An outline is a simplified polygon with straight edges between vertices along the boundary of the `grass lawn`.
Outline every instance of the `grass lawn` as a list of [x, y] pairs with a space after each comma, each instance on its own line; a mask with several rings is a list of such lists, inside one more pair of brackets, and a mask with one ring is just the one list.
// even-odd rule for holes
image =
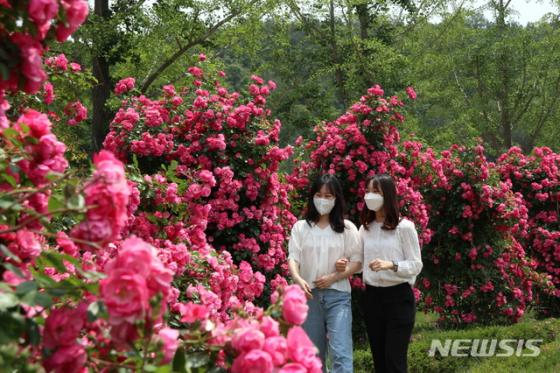
[[[449, 330], [439, 329], [435, 323], [436, 317], [431, 314], [418, 313], [409, 352], [409, 373], [432, 373], [454, 372], [467, 373], [495, 373], [508, 372], [555, 373], [560, 372], [560, 319], [554, 319], [536, 320], [529, 314], [524, 317], [520, 323], [508, 326], [497, 326], [473, 327], [457, 330]], [[517, 342], [508, 343], [515, 351], [512, 356], [506, 357], [502, 356], [480, 357], [470, 355], [470, 348], [466, 348], [467, 356], [463, 357], [453, 356], [444, 357], [437, 353], [433, 356], [429, 356], [429, 352], [433, 339], [439, 339], [443, 345], [446, 339], [451, 339], [451, 343], [458, 339], [478, 339], [493, 340], [518, 339], [539, 339], [543, 341], [536, 344], [540, 350], [540, 354], [534, 357], [524, 356], [516, 356], [518, 350], [521, 354], [532, 353], [527, 349], [517, 349]], [[364, 345], [358, 345], [354, 353], [354, 365], [356, 373], [369, 373], [374, 371], [369, 347]], [[495, 349], [497, 354], [505, 352], [499, 346]]]

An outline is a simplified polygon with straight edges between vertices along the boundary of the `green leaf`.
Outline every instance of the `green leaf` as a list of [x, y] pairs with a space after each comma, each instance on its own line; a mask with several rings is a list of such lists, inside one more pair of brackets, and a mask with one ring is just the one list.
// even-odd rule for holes
[[34, 346], [35, 346], [39, 345], [41, 337], [40, 338], [40, 333], [38, 324], [32, 319], [26, 319], [26, 325], [27, 333], [30, 343]]
[[25, 325], [25, 320], [23, 316], [17, 312], [0, 312], [0, 325], [3, 327], [0, 327], [0, 345], [8, 343], [12, 341], [16, 341], [21, 336], [24, 331]]
[[60, 173], [51, 171], [46, 175], [46, 179], [50, 181], [56, 181], [64, 176], [62, 173]]
[[186, 360], [185, 351], [184, 347], [180, 346], [177, 350], [174, 356], [172, 364], [173, 372], [183, 373], [187, 373], [186, 368]]
[[37, 284], [33, 281], [27, 281], [20, 284], [16, 287], [15, 293], [19, 296], [21, 296], [37, 290]]
[[157, 368], [155, 371], [155, 373], [172, 373], [173, 371], [171, 365], [166, 365], [158, 367]]
[[28, 134], [30, 131], [30, 127], [24, 123], [20, 123], [19, 126], [19, 127], [21, 130], [23, 134]]
[[0, 245], [0, 252], [1, 252], [7, 257], [11, 259], [17, 263], [21, 263], [21, 262], [20, 258], [11, 252], [5, 245], [1, 244]]
[[48, 308], [48, 307], [52, 306], [53, 302], [52, 298], [47, 294], [43, 292], [38, 292], [35, 297], [34, 299], [34, 303], [44, 308]]
[[65, 273], [68, 271], [67, 270], [63, 262], [60, 254], [58, 253], [48, 251], [44, 251], [41, 255], [44, 259], [45, 257], [46, 262], [51, 264], [59, 273]]
[[3, 263], [2, 265], [8, 270], [14, 273], [20, 278], [24, 278], [26, 277], [21, 270], [17, 267], [9, 263]]
[[8, 174], [4, 174], [3, 176], [6, 181], [13, 187], [15, 188], [17, 186], [17, 182], [15, 178], [12, 176]]
[[48, 212], [51, 213], [56, 210], [60, 210], [64, 207], [63, 198], [63, 197], [58, 194], [54, 194], [49, 198], [48, 205]]
[[[21, 210], [21, 205], [18, 204], [16, 200], [12, 198], [8, 197], [3, 197], [5, 198], [0, 198], [0, 209], [5, 210], [10, 210], [8, 209], [15, 210]], [[19, 206], [19, 208], [15, 207]]]
[[97, 319], [103, 317], [107, 312], [105, 305], [102, 301], [97, 301], [92, 303], [88, 306], [87, 313], [89, 322], [93, 322]]
[[10, 139], [16, 138], [20, 135], [19, 134], [15, 129], [11, 128], [7, 128], [3, 130], [2, 134], [5, 138]]
[[201, 352], [197, 352], [190, 354], [186, 355], [186, 364], [185, 366], [187, 370], [189, 370], [193, 368], [198, 368], [206, 366], [210, 361], [210, 359], [207, 353]]
[[19, 299], [12, 293], [0, 293], [0, 311], [6, 311], [6, 310], [19, 304]]
[[68, 199], [66, 204], [67, 208], [75, 210], [80, 210], [84, 209], [85, 205], [85, 200], [82, 194], [75, 194], [75, 195]]
[[48, 294], [54, 297], [60, 297], [65, 295], [68, 293], [68, 289], [61, 287], [59, 288], [49, 288], [46, 290]]

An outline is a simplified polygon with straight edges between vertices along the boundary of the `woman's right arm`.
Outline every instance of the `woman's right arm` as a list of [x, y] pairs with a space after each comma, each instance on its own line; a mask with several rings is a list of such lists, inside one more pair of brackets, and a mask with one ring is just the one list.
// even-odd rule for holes
[[288, 259], [288, 264], [291, 276], [295, 283], [297, 283], [304, 291], [307, 297], [310, 299], [312, 298], [312, 294], [311, 289], [308, 283], [300, 276], [299, 271], [299, 264], [293, 259]]
[[288, 245], [288, 250], [289, 254], [288, 259], [288, 265], [291, 276], [294, 282], [298, 284], [304, 291], [309, 299], [313, 298], [312, 297], [311, 289], [309, 285], [301, 276], [299, 272], [302, 254], [301, 239], [301, 232], [298, 226], [297, 222], [293, 227], [291, 233]]

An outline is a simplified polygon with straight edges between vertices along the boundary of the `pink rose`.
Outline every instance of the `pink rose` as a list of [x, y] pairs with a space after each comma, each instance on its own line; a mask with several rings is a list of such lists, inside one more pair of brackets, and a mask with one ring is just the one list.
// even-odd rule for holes
[[66, 24], [62, 24], [57, 27], [56, 32], [56, 39], [60, 42], [64, 42], [72, 33], [76, 31], [79, 27], [86, 19], [89, 13], [89, 9], [88, 2], [84, 0], [62, 0], [61, 2], [64, 9], [66, 13]]
[[85, 314], [80, 309], [72, 309], [68, 307], [64, 307], [53, 310], [46, 320], [43, 335], [43, 345], [51, 350], [59, 346], [67, 346], [75, 343], [84, 324], [85, 320]]
[[197, 67], [196, 67], [192, 66], [194, 67], [189, 67], [188, 70], [189, 73], [196, 77], [202, 77], [203, 73], [203, 70]]
[[407, 87], [406, 90], [406, 92], [410, 99], [415, 100], [417, 97], [417, 95], [413, 87]]
[[164, 357], [162, 363], [168, 363], [172, 360], [176, 350], [179, 344], [178, 338], [179, 334], [178, 330], [166, 327], [161, 329], [158, 334], [158, 338], [159, 337], [163, 345], [163, 353]]
[[288, 352], [289, 359], [301, 364], [311, 371], [316, 372], [314, 371], [320, 372], [322, 364], [317, 355], [317, 349], [302, 328], [297, 326], [290, 329], [287, 336]]
[[105, 267], [105, 272], [109, 273], [123, 269], [140, 276], [146, 278], [150, 275], [152, 265], [155, 255], [153, 247], [141, 239], [133, 236], [124, 241], [123, 242], [118, 256], [108, 263]]
[[116, 270], [100, 282], [100, 294], [107, 307], [112, 323], [117, 324], [123, 321], [131, 322], [144, 317], [149, 308], [149, 295], [146, 280], [140, 275], [133, 272], [126, 268], [121, 268]]
[[16, 231], [16, 238], [18, 246], [18, 250], [17, 255], [22, 259], [27, 259], [34, 258], [40, 255], [41, 251], [41, 244], [38, 239], [38, 238], [34, 233], [24, 229]]
[[117, 349], [121, 350], [125, 350], [129, 349], [131, 344], [139, 337], [137, 328], [134, 324], [123, 322], [118, 324], [111, 327], [111, 331], [110, 333], [111, 337], [111, 341], [116, 345]]
[[285, 365], [277, 372], [282, 373], [306, 373], [308, 372], [307, 368], [302, 365], [298, 363], [290, 363]]
[[72, 256], [76, 255], [79, 251], [78, 247], [75, 245], [73, 241], [69, 238], [65, 232], [59, 231], [56, 235], [56, 242], [59, 247], [64, 251], [64, 253], [68, 254]]
[[42, 60], [43, 48], [39, 42], [29, 35], [20, 33], [13, 33], [10, 40], [17, 45], [20, 51], [20, 69], [21, 73], [25, 78], [25, 84], [23, 89], [26, 93], [33, 94], [37, 92], [41, 87], [47, 76], [42, 67]]
[[264, 316], [261, 322], [260, 329], [264, 334], [267, 338], [272, 337], [278, 336], [280, 335], [279, 328], [279, 323], [275, 320], [269, 316]]
[[384, 91], [379, 85], [375, 85], [375, 86], [368, 89], [368, 94], [375, 96], [382, 96], [384, 95]]
[[45, 104], [49, 105], [53, 102], [55, 97], [54, 93], [54, 89], [53, 85], [49, 82], [45, 82], [43, 86], [43, 90], [44, 92], [43, 97]]
[[246, 328], [240, 330], [233, 335], [232, 340], [232, 345], [237, 351], [242, 352], [247, 352], [253, 349], [260, 349], [263, 347], [265, 340], [265, 335], [260, 331], [253, 328]]
[[273, 369], [273, 365], [271, 356], [266, 352], [258, 349], [254, 349], [249, 352], [241, 355], [236, 358], [232, 366], [232, 373], [272, 373]]
[[202, 321], [208, 318], [209, 312], [208, 308], [204, 305], [203, 305], [190, 302], [186, 304], [181, 304], [179, 307], [179, 311], [181, 315], [181, 322], [192, 323], [198, 321]]
[[130, 91], [130, 90], [134, 89], [135, 85], [135, 79], [131, 77], [121, 79], [116, 85], [114, 90], [115, 94], [120, 95]]
[[[110, 223], [106, 220], [87, 220], [82, 222], [71, 230], [70, 235], [73, 237], [92, 242], [104, 244], [111, 239], [113, 235], [113, 231]], [[90, 246], [86, 246], [87, 248], [91, 248]]]
[[269, 353], [272, 358], [273, 362], [275, 366], [279, 366], [285, 363], [286, 359], [287, 351], [288, 348], [286, 339], [281, 336], [276, 336], [278, 337], [273, 337], [266, 339], [263, 350]]
[[307, 316], [308, 309], [307, 300], [303, 291], [298, 285], [290, 285], [285, 288], [283, 296], [282, 311], [282, 316], [288, 323], [296, 325], [301, 325], [305, 320]]
[[15, 128], [20, 131], [21, 125], [24, 124], [30, 128], [30, 134], [32, 137], [39, 138], [51, 132], [51, 122], [46, 115], [37, 111], [30, 109], [18, 118]]
[[58, 4], [57, 0], [30, 0], [28, 8], [29, 17], [39, 26], [44, 24], [48, 22], [55, 17], [58, 11]]
[[47, 358], [43, 361], [43, 365], [48, 372], [52, 371], [57, 373], [80, 372], [87, 360], [87, 355], [84, 347], [76, 343], [59, 348]]

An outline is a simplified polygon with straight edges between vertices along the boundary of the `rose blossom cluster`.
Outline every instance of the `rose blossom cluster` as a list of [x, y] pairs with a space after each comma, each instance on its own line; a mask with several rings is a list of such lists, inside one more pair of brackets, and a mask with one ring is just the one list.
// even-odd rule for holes
[[[165, 267], [156, 255], [156, 251], [151, 245], [136, 237], [132, 236], [121, 243], [117, 256], [105, 265], [104, 271], [108, 276], [100, 282], [100, 299], [104, 301], [109, 314], [109, 323], [111, 327], [111, 335], [115, 344], [125, 346], [133, 342], [138, 336], [137, 322], [145, 322], [148, 328], [152, 328], [155, 323], [161, 323], [166, 307], [165, 301], [170, 291], [173, 277], [172, 271]], [[156, 307], [152, 303], [155, 297]]]
[[196, 300], [205, 305], [209, 311], [208, 315], [210, 319], [228, 319], [231, 311], [254, 307], [250, 303], [263, 294], [265, 279], [263, 274], [253, 269], [248, 262], [242, 261], [236, 266], [229, 252], [224, 249], [218, 254], [209, 243], [205, 232], [212, 206], [204, 203], [204, 199], [200, 200], [199, 193], [192, 191], [200, 189], [209, 191], [217, 183], [212, 173], [203, 170], [193, 174], [188, 172], [183, 178], [174, 177], [175, 181], [169, 182], [164, 174], [160, 173], [144, 177], [145, 185], [138, 185], [144, 192], [142, 198], [146, 206], [157, 206], [157, 211], [151, 212], [140, 209], [136, 214], [133, 224], [126, 229], [130, 232], [136, 234], [159, 249], [159, 256], [167, 268], [171, 269], [177, 277], [181, 279], [178, 291], [183, 295], [178, 299], [170, 300], [178, 312], [184, 308], [181, 302], [186, 303]]
[[104, 150], [94, 156], [95, 171], [84, 189], [85, 203], [88, 208], [85, 220], [73, 228], [70, 236], [98, 244], [103, 246], [119, 238], [121, 232], [128, 221], [128, 207], [131, 190], [126, 178], [123, 165], [111, 152]]
[[[204, 221], [204, 239], [199, 228], [189, 233], [189, 226], [180, 226], [185, 222], [177, 222], [165, 232], [175, 238], [188, 232], [191, 246], [200, 246], [209, 243], [218, 250], [231, 250], [235, 264], [245, 260], [255, 269], [262, 270], [271, 278], [287, 271], [284, 244], [288, 231], [295, 218], [290, 212], [288, 193], [290, 186], [281, 182], [278, 176], [279, 163], [291, 155], [291, 147], [282, 148], [278, 146], [281, 123], [270, 118], [271, 114], [266, 105], [267, 96], [275, 89], [275, 84], [256, 76], [252, 77], [248, 96], [230, 91], [220, 83], [223, 74], [205, 70], [204, 59], [200, 59], [200, 65], [189, 69], [190, 86], [178, 87], [166, 85], [160, 98], [152, 99], [142, 96], [127, 96], [111, 124], [111, 130], [105, 141], [105, 147], [117, 154], [123, 160], [130, 159], [131, 154], [137, 155], [141, 173], [154, 176], [160, 165], [176, 164], [174, 178], [190, 178], [186, 174], [190, 170], [200, 170], [199, 180], [189, 184], [187, 188], [176, 188], [171, 179], [164, 193], [156, 196], [158, 211], [144, 212], [139, 219], [137, 228], [145, 232], [153, 231], [154, 214], [159, 219], [170, 214], [168, 208], [182, 204], [190, 206], [189, 211]], [[130, 90], [130, 80], [122, 80], [115, 90], [123, 95]], [[172, 205], [159, 205], [164, 200]]]
[[514, 147], [498, 158], [496, 166], [503, 180], [511, 184], [513, 190], [522, 194], [528, 210], [528, 227], [526, 231], [516, 233], [516, 237], [532, 258], [536, 261], [538, 270], [549, 275], [554, 287], [553, 291], [537, 291], [540, 312], [547, 315], [553, 314], [560, 304], [560, 221], [558, 211], [558, 204], [560, 200], [560, 155], [545, 147], [534, 149], [531, 155], [524, 155], [520, 148]]
[[480, 144], [470, 149], [455, 145], [439, 154], [417, 142], [405, 142], [398, 160], [402, 167], [402, 174], [413, 180], [414, 187], [421, 192], [427, 204], [430, 218], [429, 226], [434, 233], [432, 241], [423, 247], [423, 258], [424, 266], [418, 285], [422, 298], [422, 308], [439, 313], [441, 322], [454, 325], [466, 323], [496, 321], [517, 321], [524, 313], [527, 306], [533, 299], [533, 287], [538, 284], [545, 284], [543, 277], [537, 273], [535, 261], [529, 258], [524, 249], [514, 237], [522, 237], [527, 234], [528, 212], [521, 194], [512, 190], [511, 182], [501, 181], [494, 165], [486, 160], [484, 149]]
[[[227, 368], [227, 358], [233, 359], [233, 363], [230, 368], [232, 372], [321, 372], [321, 362], [317, 355], [317, 349], [300, 326], [306, 318], [308, 309], [306, 297], [302, 290], [296, 284], [276, 291], [271, 295], [271, 306], [264, 312], [259, 308], [254, 308], [250, 313], [252, 317], [242, 317], [238, 315], [209, 323], [208, 318], [211, 312], [207, 305], [191, 303], [182, 305], [180, 321], [188, 325], [198, 325], [197, 331], [192, 329], [184, 335], [184, 338], [200, 338], [205, 340], [219, 352], [212, 356], [219, 367]], [[269, 315], [279, 315], [275, 319]]]
[[[87, 2], [71, 0], [56, 1], [32, 0], [19, 7], [11, 1], [0, 2], [0, 6], [22, 15], [18, 24], [5, 23], [4, 11], [0, 15], [4, 27], [0, 33], [4, 46], [7, 39], [21, 41], [18, 57], [11, 60], [18, 65], [7, 81], [0, 82], [0, 144], [2, 148], [0, 184], [4, 202], [1, 207], [0, 242], [3, 248], [0, 258], [6, 268], [3, 272], [3, 293], [14, 295], [12, 304], [6, 304], [6, 315], [23, 328], [8, 335], [8, 355], [14, 346], [15, 354], [6, 360], [8, 370], [26, 370], [42, 365], [46, 371], [67, 372], [103, 371], [109, 369], [143, 370], [146, 364], [162, 365], [170, 362], [185, 336], [164, 324], [170, 316], [168, 305], [182, 305], [183, 298], [190, 297], [199, 301], [224, 297], [224, 311], [217, 313], [216, 323], [227, 315], [229, 319], [242, 315], [247, 322], [262, 316], [264, 311], [243, 298], [254, 298], [263, 291], [264, 277], [244, 263], [237, 269], [227, 251], [218, 255], [206, 241], [205, 231], [209, 209], [195, 197], [189, 207], [189, 220], [161, 230], [167, 237], [148, 229], [146, 233], [157, 247], [136, 237], [120, 240], [130, 234], [136, 220], [141, 224], [145, 206], [140, 201], [140, 181], [127, 181], [122, 163], [108, 150], [94, 156], [94, 175], [84, 183], [67, 174], [68, 163], [64, 156], [65, 146], [51, 132], [51, 124], [47, 116], [35, 110], [25, 108], [28, 102], [35, 101], [31, 95], [7, 95], [4, 89], [35, 91], [42, 86], [46, 106], [52, 104], [56, 97], [52, 83], [42, 84], [42, 48], [21, 30], [40, 38], [52, 26], [61, 41], [74, 30], [87, 14]], [[81, 70], [78, 65], [70, 64], [61, 54], [47, 61], [49, 73]], [[176, 289], [170, 285], [175, 274], [180, 283], [182, 273], [198, 273], [187, 295], [187, 288]], [[185, 191], [178, 185], [166, 182], [166, 200], [171, 204]], [[202, 188], [215, 184], [212, 173], [201, 171], [198, 179]], [[148, 220], [169, 218], [170, 213], [161, 212], [149, 216]], [[10, 106], [12, 102], [16, 120], [4, 116]], [[160, 120], [157, 113], [146, 112], [153, 124]], [[199, 352], [208, 347], [201, 342], [193, 348]], [[14, 75], [24, 84], [19, 88], [14, 82]], [[79, 115], [84, 114], [80, 107], [73, 104]], [[275, 287], [280, 288], [283, 281], [275, 280]], [[236, 281], [244, 285], [239, 287], [228, 284]], [[217, 366], [215, 361], [208, 361], [209, 368]], [[235, 331], [224, 326], [230, 337]], [[271, 319], [262, 321], [265, 326], [273, 323]], [[276, 150], [271, 158], [281, 157]], [[19, 61], [19, 52], [27, 59]], [[73, 221], [81, 222], [72, 228]]]
[[[0, 44], [4, 55], [8, 56], [7, 60], [14, 62], [9, 66], [5, 66], [9, 72], [8, 76], [0, 78], [0, 91], [5, 90], [16, 91], [20, 89], [27, 93], [35, 93], [41, 88], [47, 76], [44, 70], [42, 57], [51, 38], [49, 31], [52, 27], [55, 31], [54, 35], [57, 41], [64, 42], [86, 19], [89, 11], [88, 2], [84, 0], [30, 0], [25, 7], [12, 0], [7, 0], [0, 4], [0, 9], [4, 9], [0, 14], [0, 22], [4, 25], [13, 26], [0, 29]], [[13, 19], [18, 19], [21, 21], [14, 24]]]
[[44, 367], [48, 371], [63, 372], [87, 372], [87, 368], [84, 367], [87, 359], [87, 353], [84, 347], [78, 340], [87, 321], [86, 303], [82, 303], [76, 308], [64, 306], [53, 310], [46, 319], [43, 334], [43, 347], [49, 351], [43, 362]]

